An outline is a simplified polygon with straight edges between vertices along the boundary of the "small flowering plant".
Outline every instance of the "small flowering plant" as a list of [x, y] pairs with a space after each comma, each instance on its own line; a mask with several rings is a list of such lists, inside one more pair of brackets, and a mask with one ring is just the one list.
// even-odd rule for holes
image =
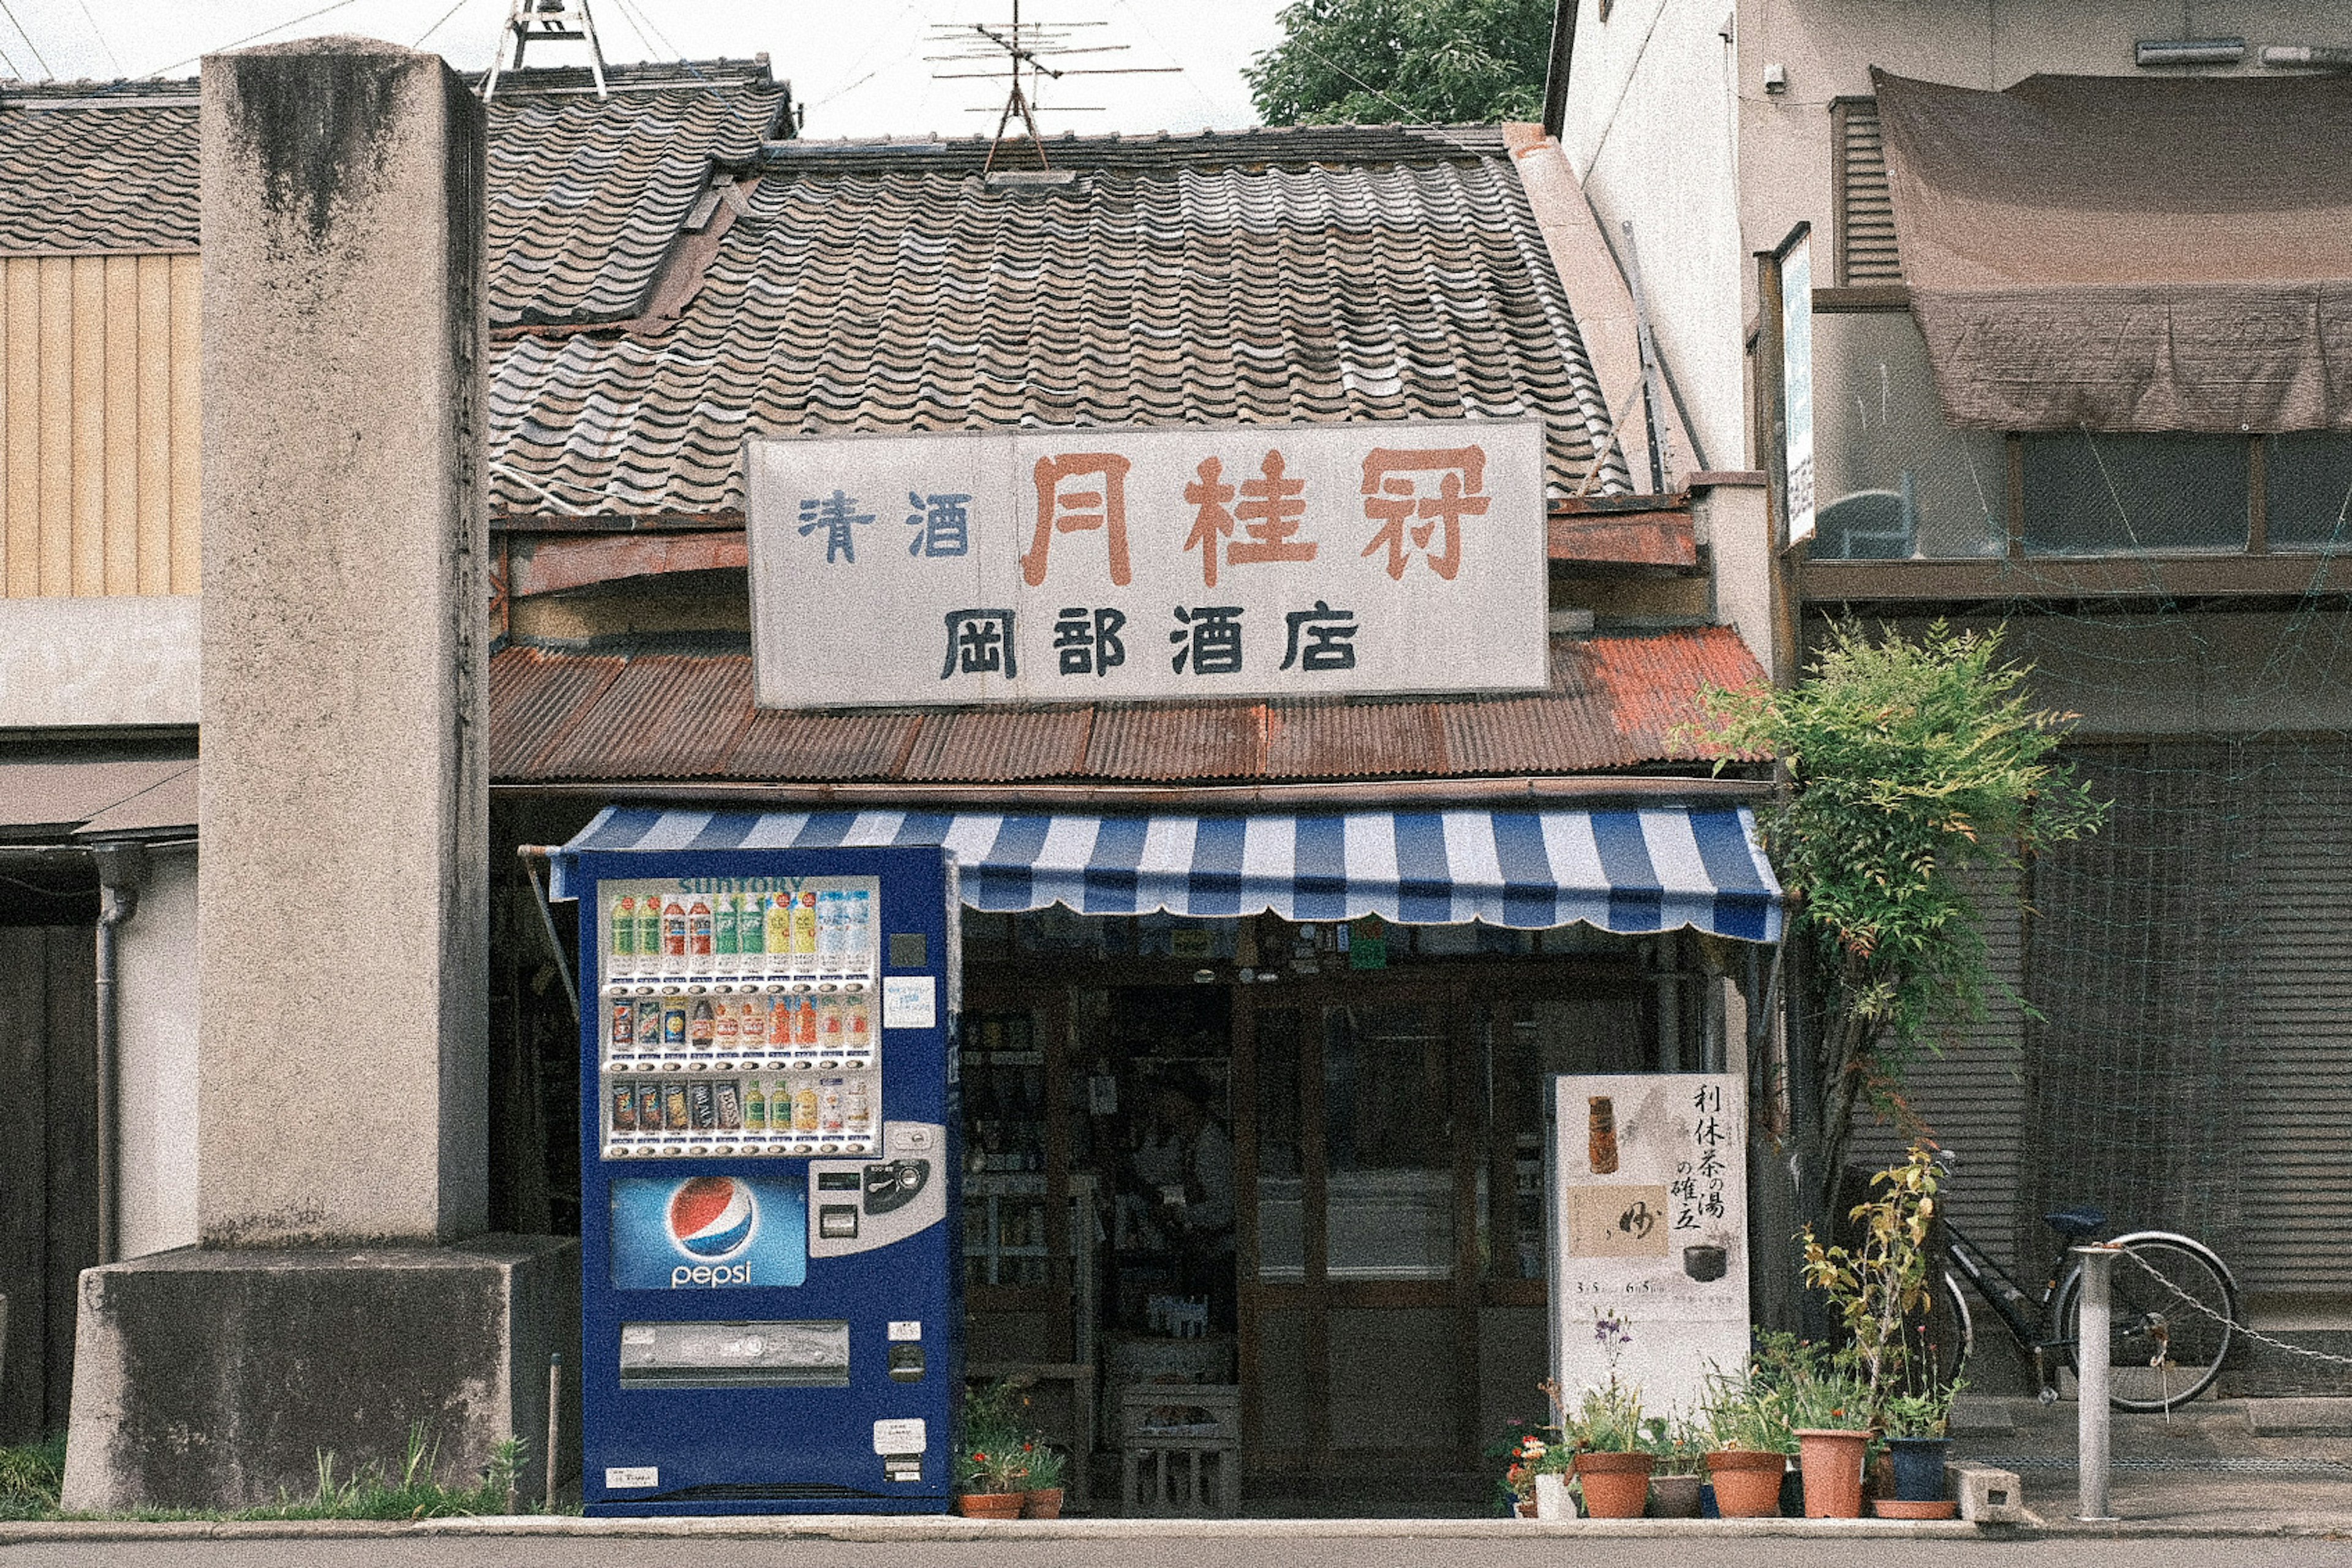
[[953, 1479], [959, 1490], [969, 1495], [1025, 1491], [1037, 1450], [1034, 1437], [1024, 1431], [1014, 1405], [1015, 1391], [1003, 1384], [971, 1393], [964, 1401], [961, 1422], [961, 1435], [952, 1460]]

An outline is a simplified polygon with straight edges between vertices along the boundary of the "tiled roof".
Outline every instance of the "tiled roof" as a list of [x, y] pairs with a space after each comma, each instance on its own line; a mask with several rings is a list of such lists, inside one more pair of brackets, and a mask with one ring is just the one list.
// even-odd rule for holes
[[1109, 138], [1048, 144], [1073, 176], [1066, 184], [985, 184], [971, 146], [913, 142], [856, 149], [798, 142], [763, 148], [744, 214], [730, 225], [677, 326], [662, 333], [524, 336], [501, 345], [492, 384], [497, 504], [520, 513], [740, 515], [740, 444], [747, 435], [1138, 423], [1148, 425], [1543, 415], [1551, 426], [1551, 480], [1572, 488], [1607, 420], [1567, 300], [1498, 135], [1321, 128], [1192, 138]]
[[198, 226], [198, 105], [193, 82], [161, 83], [64, 83], [0, 89], [0, 255], [194, 251]]
[[751, 706], [748, 655], [580, 654], [510, 647], [493, 657], [490, 685], [491, 773], [501, 783], [669, 781], [940, 783], [1073, 782], [1109, 783], [1322, 781], [1373, 777], [1568, 774], [1706, 758], [1676, 731], [1697, 720], [1700, 690], [1762, 679], [1754, 657], [1727, 627], [1554, 638], [1550, 690], [1521, 697], [1124, 705], [836, 712], [755, 710]]
[[606, 76], [612, 95], [599, 101], [584, 70], [530, 70], [503, 77], [488, 106], [488, 300], [491, 324], [615, 321], [641, 314], [667, 258], [709, 182], [713, 160], [734, 163], [754, 156], [765, 137], [781, 132], [790, 95], [761, 62], [719, 62], [695, 66], [614, 68]]

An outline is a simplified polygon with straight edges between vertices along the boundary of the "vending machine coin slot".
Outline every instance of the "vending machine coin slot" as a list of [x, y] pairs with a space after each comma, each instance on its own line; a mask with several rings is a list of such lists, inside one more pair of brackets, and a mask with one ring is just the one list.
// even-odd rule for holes
[[931, 1171], [929, 1161], [903, 1159], [887, 1164], [870, 1165], [864, 1170], [866, 1213], [876, 1215], [890, 1213], [914, 1201], [927, 1184]]
[[820, 1237], [828, 1240], [854, 1240], [858, 1235], [858, 1213], [855, 1206], [845, 1205], [826, 1205], [820, 1207]]

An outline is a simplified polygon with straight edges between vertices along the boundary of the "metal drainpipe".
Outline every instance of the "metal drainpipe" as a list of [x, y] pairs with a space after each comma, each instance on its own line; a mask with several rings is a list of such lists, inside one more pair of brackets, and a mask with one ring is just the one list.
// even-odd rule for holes
[[89, 851], [100, 879], [101, 901], [96, 934], [96, 1056], [99, 1263], [110, 1264], [119, 1258], [119, 1194], [117, 1058], [119, 1037], [119, 931], [136, 912], [140, 886], [147, 872], [145, 847], [135, 842], [93, 844]]

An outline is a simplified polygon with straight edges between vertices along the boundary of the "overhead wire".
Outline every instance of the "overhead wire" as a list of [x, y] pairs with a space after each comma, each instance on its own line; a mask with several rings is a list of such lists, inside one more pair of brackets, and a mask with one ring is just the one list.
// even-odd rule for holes
[[87, 0], [76, 0], [116, 76], [120, 78], [123, 73], [120, 59], [114, 53], [109, 40], [91, 12]]
[[56, 80], [55, 74], [39, 50], [37, 45], [16, 16], [7, 0], [0, 0], [0, 15], [5, 15], [8, 22], [19, 34], [42, 72], [45, 79]]
[[448, 23], [462, 9], [468, 4], [470, 0], [455, 0], [448, 9], [409, 47], [413, 48], [421, 48], [424, 43]]
[[[152, 80], [173, 73], [186, 66], [199, 63], [206, 55], [234, 49], [308, 21], [334, 13], [357, 4], [359, 0], [334, 0], [330, 4], [225, 44], [203, 51], [199, 54], [147, 73], [142, 79]], [[5, 8], [5, 0], [0, 0], [0, 8]]]

